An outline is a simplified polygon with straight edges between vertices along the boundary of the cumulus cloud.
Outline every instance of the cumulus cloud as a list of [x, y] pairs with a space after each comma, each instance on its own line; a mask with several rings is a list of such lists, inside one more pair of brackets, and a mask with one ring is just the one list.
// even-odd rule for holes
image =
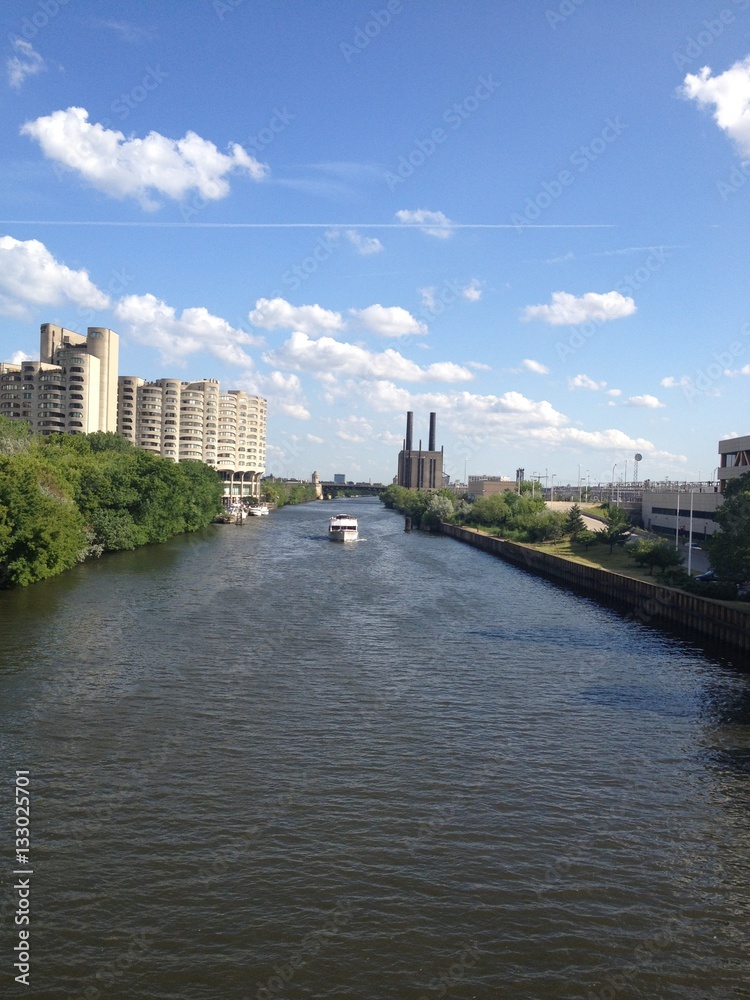
[[725, 370], [723, 374], [728, 377], [735, 377], [741, 375], [750, 375], [750, 364], [745, 364], [742, 368], [734, 370], [729, 369]]
[[86, 270], [74, 270], [57, 261], [42, 242], [35, 240], [19, 241], [9, 236], [2, 236], [0, 240], [0, 314], [22, 317], [27, 316], [29, 305], [57, 305], [66, 300], [87, 308], [102, 309], [110, 305], [109, 297], [92, 283]]
[[522, 319], [527, 321], [537, 319], [552, 325], [577, 325], [590, 321], [601, 323], [629, 316], [637, 310], [633, 299], [615, 291], [611, 291], [603, 294], [590, 292], [578, 297], [566, 292], [553, 292], [551, 304], [526, 306], [522, 313]]
[[395, 217], [400, 223], [410, 226], [419, 226], [423, 232], [436, 238], [447, 239], [452, 235], [452, 223], [444, 213], [421, 209], [419, 210], [400, 210], [395, 213]]
[[152, 198], [153, 192], [175, 200], [182, 200], [193, 190], [206, 200], [217, 200], [226, 196], [230, 189], [228, 178], [232, 172], [241, 172], [258, 181], [266, 177], [267, 167], [252, 157], [238, 144], [232, 143], [227, 154], [221, 153], [213, 143], [189, 130], [182, 139], [174, 140], [152, 131], [144, 138], [126, 138], [122, 132], [89, 122], [86, 108], [71, 107], [25, 123], [20, 132], [38, 142], [46, 157], [77, 173], [96, 189], [118, 199], [135, 198], [145, 209], [155, 209], [159, 203]]
[[629, 397], [625, 404], [634, 407], [648, 408], [651, 409], [662, 408], [666, 405], [660, 401], [656, 396], [646, 394]]
[[658, 450], [650, 440], [632, 437], [619, 429], [589, 430], [571, 424], [570, 419], [545, 400], [532, 400], [517, 392], [508, 392], [500, 396], [475, 394], [467, 391], [444, 391], [412, 392], [387, 380], [341, 384], [338, 395], [349, 394], [376, 411], [401, 415], [405, 410], [438, 411], [443, 426], [450, 426], [453, 435], [475, 448], [486, 442], [514, 445], [522, 437], [549, 448], [567, 447], [576, 452], [584, 447], [610, 454], [620, 451], [640, 452], [651, 457], [684, 462], [685, 457]]
[[428, 331], [427, 325], [413, 317], [407, 310], [397, 306], [385, 307], [378, 303], [360, 310], [350, 308], [349, 312], [357, 325], [381, 336], [390, 337], [399, 337], [411, 335], [424, 336]]
[[527, 370], [537, 374], [544, 375], [549, 374], [550, 369], [542, 363], [532, 359], [524, 359], [523, 364]]
[[35, 51], [31, 43], [20, 38], [16, 37], [11, 44], [13, 55], [7, 58], [6, 64], [9, 86], [19, 91], [27, 77], [35, 75], [47, 68], [44, 60], [40, 54]]
[[692, 379], [688, 375], [683, 375], [678, 379], [672, 376], [667, 376], [660, 381], [660, 386], [667, 388], [675, 388], [688, 387], [692, 385]]
[[247, 332], [234, 328], [225, 320], [212, 314], [204, 307], [185, 308], [179, 317], [175, 309], [150, 293], [145, 295], [129, 295], [119, 300], [114, 311], [119, 320], [129, 325], [129, 333], [138, 342], [158, 350], [164, 364], [183, 364], [188, 355], [203, 352], [210, 354], [224, 362], [246, 369], [253, 368], [253, 359], [243, 350], [243, 346], [258, 344], [257, 339]]
[[568, 379], [568, 388], [571, 390], [580, 389], [584, 389], [592, 391], [601, 391], [605, 389], [607, 385], [606, 381], [597, 382], [585, 374], [579, 374]]
[[363, 347], [325, 337], [314, 341], [301, 331], [296, 331], [281, 347], [264, 355], [264, 361], [277, 367], [310, 372], [329, 381], [337, 376], [371, 379], [388, 379], [411, 382], [427, 382], [436, 381], [453, 382], [471, 380], [473, 376], [469, 369], [450, 362], [440, 362], [422, 367], [392, 349], [379, 353], [372, 352]]
[[249, 320], [253, 325], [270, 331], [275, 329], [296, 330], [312, 335], [340, 330], [345, 326], [341, 313], [325, 309], [317, 304], [312, 305], [294, 306], [282, 298], [278, 297], [273, 299], [260, 298], [256, 302], [255, 309], [249, 313]]
[[681, 88], [682, 95], [697, 102], [699, 106], [713, 108], [713, 116], [716, 123], [735, 143], [742, 155], [750, 156], [750, 55], [734, 64], [726, 71], [713, 77], [709, 66], [705, 66], [696, 74], [687, 74]]
[[321, 444], [325, 443], [325, 439], [313, 434], [307, 434], [305, 438], [306, 441], [313, 444]]
[[384, 247], [381, 241], [374, 237], [365, 237], [353, 229], [348, 229], [344, 234], [348, 240], [356, 249], [360, 255], [371, 255], [383, 251]]

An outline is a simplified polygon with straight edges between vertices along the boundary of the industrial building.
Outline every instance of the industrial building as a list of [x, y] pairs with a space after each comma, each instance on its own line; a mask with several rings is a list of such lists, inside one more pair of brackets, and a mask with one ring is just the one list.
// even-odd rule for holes
[[443, 484], [443, 449], [436, 450], [436, 412], [431, 412], [429, 416], [429, 431], [428, 446], [426, 450], [422, 450], [422, 440], [419, 439], [417, 450], [413, 448], [413, 411], [408, 411], [406, 417], [406, 435], [403, 441], [403, 446], [398, 456], [397, 484], [410, 489], [440, 489]]

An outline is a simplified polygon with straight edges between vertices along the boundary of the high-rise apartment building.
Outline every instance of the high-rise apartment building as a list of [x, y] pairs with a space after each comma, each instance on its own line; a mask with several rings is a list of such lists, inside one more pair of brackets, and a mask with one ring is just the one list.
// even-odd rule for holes
[[226, 497], [258, 497], [260, 479], [264, 471], [267, 411], [267, 400], [235, 389], [222, 393], [217, 380], [188, 382], [167, 378], [149, 382], [137, 376], [121, 376], [118, 380], [118, 404], [117, 431], [137, 446], [177, 461], [187, 459], [199, 460], [215, 468], [224, 480]]
[[117, 376], [119, 336], [107, 328], [88, 328], [86, 337], [53, 324], [42, 324], [40, 331], [40, 360], [0, 365], [0, 414], [26, 420], [37, 433], [47, 434], [59, 432], [88, 433], [99, 430], [112, 431], [116, 430]]

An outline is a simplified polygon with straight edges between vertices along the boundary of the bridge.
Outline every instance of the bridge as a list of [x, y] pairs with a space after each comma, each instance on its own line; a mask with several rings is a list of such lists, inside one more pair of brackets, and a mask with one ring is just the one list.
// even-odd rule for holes
[[385, 484], [379, 483], [375, 484], [369, 483], [337, 483], [325, 481], [320, 482], [324, 498], [340, 496], [345, 493], [352, 496], [379, 496], [386, 488]]

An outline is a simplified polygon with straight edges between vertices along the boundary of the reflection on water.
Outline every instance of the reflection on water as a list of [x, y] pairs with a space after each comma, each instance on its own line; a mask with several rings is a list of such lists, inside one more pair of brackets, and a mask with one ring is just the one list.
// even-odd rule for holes
[[[3, 596], [0, 608], [0, 742], [7, 770], [29, 766], [33, 775], [35, 996], [199, 1000], [259, 998], [743, 997], [750, 851], [748, 677], [696, 648], [446, 538], [403, 532], [403, 520], [371, 500], [347, 501], [359, 517], [363, 539], [357, 545], [334, 546], [325, 538], [330, 505], [311, 504], [80, 567], [62, 578]], [[2, 914], [9, 955], [13, 936], [7, 894]]]

